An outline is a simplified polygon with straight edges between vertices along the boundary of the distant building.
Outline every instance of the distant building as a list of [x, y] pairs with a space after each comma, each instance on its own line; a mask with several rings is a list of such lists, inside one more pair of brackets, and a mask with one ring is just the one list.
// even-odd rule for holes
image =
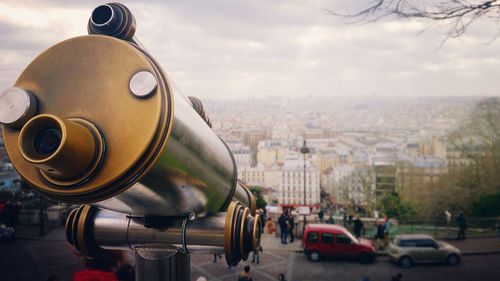
[[332, 149], [322, 150], [318, 151], [318, 153], [314, 155], [315, 164], [316, 164], [321, 174], [325, 174], [329, 173], [332, 169], [340, 163], [340, 158], [338, 154]]
[[375, 194], [376, 198], [383, 198], [385, 195], [396, 191], [396, 174], [397, 168], [395, 158], [386, 156], [388, 157], [378, 157], [373, 160], [373, 166], [375, 174]]
[[249, 166], [251, 165], [251, 152], [250, 147], [246, 146], [239, 146], [241, 147], [231, 149], [232, 153], [238, 167]]
[[[278, 203], [284, 205], [302, 205], [304, 202], [304, 176], [303, 161], [299, 154], [294, 157], [288, 157], [283, 165], [279, 181], [278, 192]], [[306, 205], [315, 205], [320, 203], [320, 177], [319, 172], [315, 164], [309, 161], [308, 160], [306, 167], [305, 193], [306, 197]]]
[[448, 172], [445, 160], [441, 158], [433, 156], [423, 156], [421, 157], [415, 157], [408, 159], [399, 162], [397, 168], [397, 190], [403, 199], [408, 201], [417, 203], [418, 202], [433, 194], [433, 187], [432, 183], [436, 183], [440, 178]]
[[266, 186], [265, 181], [265, 170], [263, 165], [258, 165], [254, 167], [246, 166], [244, 166], [238, 167], [238, 178], [248, 186], [259, 186], [264, 187]]
[[273, 140], [269, 140], [261, 141], [258, 146], [257, 159], [257, 164], [261, 164], [265, 166], [271, 166], [275, 164], [280, 164], [281, 166], [284, 162], [285, 153], [287, 146], [285, 142], [281, 140], [271, 139]]

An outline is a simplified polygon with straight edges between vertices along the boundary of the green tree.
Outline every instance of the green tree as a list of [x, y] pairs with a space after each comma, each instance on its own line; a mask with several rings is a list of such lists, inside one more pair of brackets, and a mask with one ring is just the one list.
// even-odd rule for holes
[[250, 191], [252, 192], [256, 199], [256, 205], [258, 209], [263, 209], [265, 208], [267, 204], [262, 195], [262, 187], [256, 186], [252, 186], [254, 187], [250, 187]]
[[394, 192], [384, 195], [380, 200], [380, 206], [383, 213], [387, 215], [388, 217], [392, 217], [404, 220], [407, 219], [415, 217], [415, 211], [412, 205], [408, 203], [403, 202], [399, 194]]
[[495, 217], [500, 216], [500, 192], [490, 195], [486, 194], [481, 196], [473, 202], [472, 207], [471, 213], [473, 216], [484, 217]]

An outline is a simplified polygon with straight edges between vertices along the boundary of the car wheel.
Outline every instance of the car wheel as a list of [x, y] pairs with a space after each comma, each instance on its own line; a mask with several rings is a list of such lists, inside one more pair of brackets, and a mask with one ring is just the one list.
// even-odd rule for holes
[[452, 254], [447, 257], [447, 263], [452, 266], [458, 265], [460, 263], [460, 259], [457, 255], [453, 254]]
[[403, 268], [408, 268], [412, 266], [412, 260], [411, 258], [407, 256], [404, 256], [399, 259], [399, 265]]
[[375, 260], [375, 256], [373, 255], [368, 254], [370, 253], [361, 253], [359, 256], [359, 258], [360, 262], [365, 263], [369, 263], [374, 261]]
[[313, 251], [313, 253], [312, 251], [309, 255], [309, 259], [314, 262], [318, 262], [320, 260], [320, 256], [318, 252]]

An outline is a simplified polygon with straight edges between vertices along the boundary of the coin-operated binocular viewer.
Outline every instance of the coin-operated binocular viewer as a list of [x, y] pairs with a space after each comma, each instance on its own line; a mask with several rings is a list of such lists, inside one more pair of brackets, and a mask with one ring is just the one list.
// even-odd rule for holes
[[224, 253], [228, 265], [236, 265], [259, 247], [260, 241], [260, 217], [255, 212], [255, 200], [247, 188], [238, 181], [235, 161], [227, 145], [211, 131], [211, 124], [204, 112], [202, 103], [194, 97], [187, 98], [173, 91], [165, 72], [134, 36], [136, 26], [134, 17], [124, 5], [116, 2], [96, 7], [88, 22], [89, 35], [73, 38], [54, 45], [34, 59], [20, 75], [13, 87], [0, 93], [0, 121], [3, 125], [4, 139], [7, 152], [15, 168], [28, 184], [46, 197], [59, 202], [82, 205], [70, 213], [66, 227], [67, 240], [86, 256], [95, 258], [102, 251], [108, 249], [131, 249], [135, 251], [138, 280], [189, 280], [189, 252]]

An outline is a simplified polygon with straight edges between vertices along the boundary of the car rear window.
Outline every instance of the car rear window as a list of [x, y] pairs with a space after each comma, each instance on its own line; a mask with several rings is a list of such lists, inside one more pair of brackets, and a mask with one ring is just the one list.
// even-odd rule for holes
[[421, 240], [417, 240], [417, 247], [423, 248], [427, 248], [432, 247], [432, 248], [436, 247], [436, 243], [433, 240], [429, 239], [423, 239]]
[[309, 232], [307, 237], [307, 241], [313, 243], [317, 243], [319, 241], [319, 237], [318, 232]]
[[397, 245], [401, 247], [416, 247], [416, 240], [411, 239], [407, 239], [403, 240], [404, 239], [398, 239], [399, 243], [395, 245]]
[[322, 242], [328, 244], [333, 244], [334, 240], [334, 235], [331, 233], [322, 233], [321, 238]]

